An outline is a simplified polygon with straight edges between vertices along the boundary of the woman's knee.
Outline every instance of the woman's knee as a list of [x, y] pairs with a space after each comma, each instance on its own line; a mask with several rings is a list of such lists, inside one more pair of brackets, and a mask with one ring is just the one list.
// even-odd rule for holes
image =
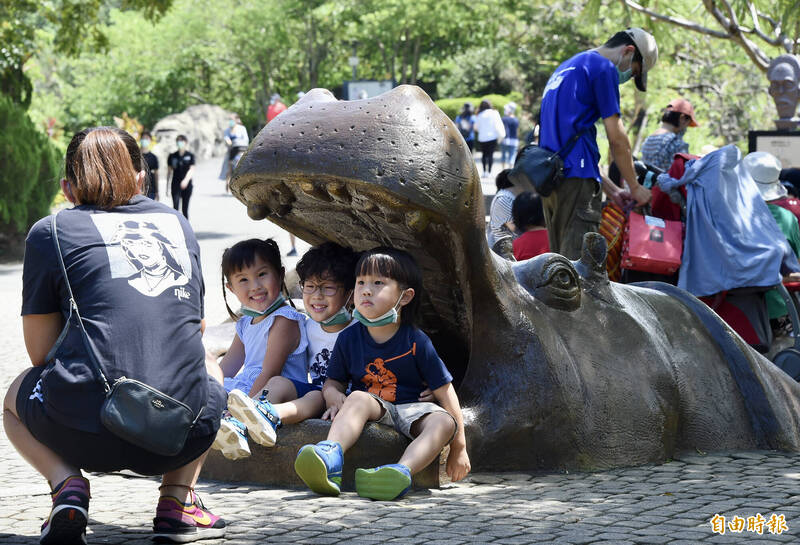
[[34, 368], [30, 368], [25, 371], [15, 378], [9, 387], [6, 393], [3, 404], [4, 410], [8, 410], [18, 417], [16, 404], [22, 382], [25, 378]]

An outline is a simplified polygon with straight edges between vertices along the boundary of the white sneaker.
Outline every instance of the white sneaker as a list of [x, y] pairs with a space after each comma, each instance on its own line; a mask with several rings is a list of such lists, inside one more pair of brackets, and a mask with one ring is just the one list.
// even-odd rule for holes
[[247, 440], [247, 428], [238, 420], [230, 416], [226, 416], [221, 420], [219, 429], [211, 448], [221, 451], [224, 457], [231, 460], [235, 460], [250, 456], [251, 452]]
[[275, 445], [277, 437], [276, 430], [280, 425], [280, 418], [271, 403], [266, 400], [265, 392], [259, 400], [254, 400], [241, 390], [235, 389], [228, 394], [228, 409], [233, 417], [237, 419], [246, 426], [248, 435], [260, 445], [270, 447]]

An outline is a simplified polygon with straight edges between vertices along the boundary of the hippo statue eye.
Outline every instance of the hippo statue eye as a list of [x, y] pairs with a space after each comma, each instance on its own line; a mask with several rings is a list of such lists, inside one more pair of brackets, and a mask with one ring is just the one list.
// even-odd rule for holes
[[557, 254], [543, 254], [534, 258], [515, 265], [514, 270], [518, 280], [523, 287], [536, 298], [547, 305], [557, 309], [569, 311], [575, 310], [580, 307], [581, 288], [579, 275], [572, 263], [566, 258]]

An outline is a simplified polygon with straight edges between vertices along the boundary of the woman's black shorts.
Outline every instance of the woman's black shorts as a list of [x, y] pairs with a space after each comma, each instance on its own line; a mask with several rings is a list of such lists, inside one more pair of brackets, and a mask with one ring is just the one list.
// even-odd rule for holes
[[23, 380], [16, 399], [16, 408], [21, 421], [36, 439], [59, 455], [64, 461], [85, 471], [104, 472], [117, 471], [127, 469], [143, 475], [160, 475], [184, 466], [201, 456], [213, 443], [216, 434], [198, 437], [189, 437], [182, 451], [174, 456], [163, 456], [152, 453], [121, 439], [104, 429], [99, 433], [90, 433], [65, 426], [53, 420], [45, 413], [42, 400], [35, 391], [36, 385], [45, 366], [39, 366], [32, 369]]

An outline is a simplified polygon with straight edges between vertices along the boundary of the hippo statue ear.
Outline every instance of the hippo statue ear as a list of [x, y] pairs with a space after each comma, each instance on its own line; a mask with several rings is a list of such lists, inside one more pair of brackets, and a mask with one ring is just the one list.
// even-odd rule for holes
[[581, 293], [580, 277], [572, 262], [560, 254], [548, 253], [540, 255], [528, 260], [517, 263], [512, 267], [516, 277], [521, 286], [538, 300], [549, 306], [560, 310], [573, 311], [580, 307]]

